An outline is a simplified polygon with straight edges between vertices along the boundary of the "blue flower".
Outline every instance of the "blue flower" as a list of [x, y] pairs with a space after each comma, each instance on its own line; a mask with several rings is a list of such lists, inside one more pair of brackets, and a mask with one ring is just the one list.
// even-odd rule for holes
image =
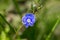
[[29, 26], [33, 26], [35, 22], [35, 17], [33, 13], [29, 13], [25, 14], [22, 18], [22, 22], [25, 26], [27, 29]]

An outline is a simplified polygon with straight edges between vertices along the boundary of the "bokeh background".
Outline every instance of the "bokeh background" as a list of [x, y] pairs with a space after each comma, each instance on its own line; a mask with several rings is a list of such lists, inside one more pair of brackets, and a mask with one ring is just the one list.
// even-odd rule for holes
[[[0, 0], [0, 40], [60, 40], [60, 0]], [[26, 14], [27, 13], [33, 13], [34, 14], [36, 18], [36, 22], [35, 22], [34, 26], [28, 28], [24, 28], [26, 27], [22, 24], [22, 20], [21, 20], [24, 14]]]

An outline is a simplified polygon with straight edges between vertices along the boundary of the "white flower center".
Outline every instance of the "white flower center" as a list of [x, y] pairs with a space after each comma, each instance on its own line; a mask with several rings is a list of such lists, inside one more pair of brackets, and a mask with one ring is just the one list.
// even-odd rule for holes
[[27, 19], [27, 22], [31, 22], [31, 20], [29, 19]]

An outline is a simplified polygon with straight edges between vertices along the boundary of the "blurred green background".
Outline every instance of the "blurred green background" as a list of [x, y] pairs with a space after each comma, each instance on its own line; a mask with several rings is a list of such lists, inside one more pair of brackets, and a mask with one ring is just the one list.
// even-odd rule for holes
[[[60, 0], [0, 0], [0, 40], [60, 40]], [[35, 17], [36, 17], [36, 21], [33, 27], [25, 28], [26, 27], [22, 24], [22, 20], [21, 20], [23, 15], [27, 13], [34, 13]]]

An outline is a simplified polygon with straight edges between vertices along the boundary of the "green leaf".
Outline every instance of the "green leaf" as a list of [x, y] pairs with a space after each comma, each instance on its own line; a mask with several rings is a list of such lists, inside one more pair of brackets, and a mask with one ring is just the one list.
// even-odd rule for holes
[[3, 30], [1, 33], [1, 40], [6, 40], [6, 34]]

